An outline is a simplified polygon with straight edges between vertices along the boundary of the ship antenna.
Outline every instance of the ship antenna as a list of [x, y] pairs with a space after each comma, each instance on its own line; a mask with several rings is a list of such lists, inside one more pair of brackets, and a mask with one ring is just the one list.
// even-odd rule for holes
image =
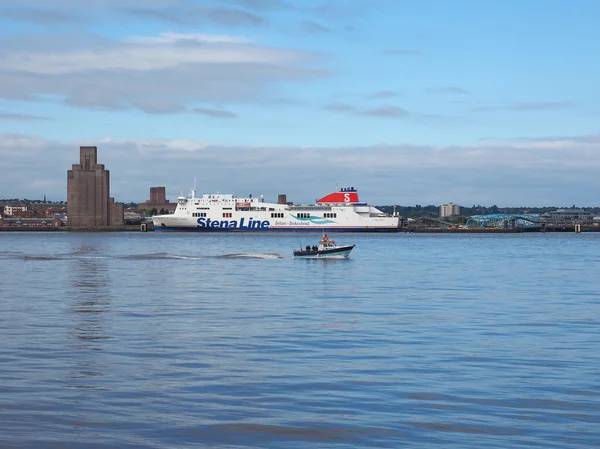
[[196, 177], [194, 177], [194, 180], [192, 192], [192, 198], [195, 198], [196, 194]]

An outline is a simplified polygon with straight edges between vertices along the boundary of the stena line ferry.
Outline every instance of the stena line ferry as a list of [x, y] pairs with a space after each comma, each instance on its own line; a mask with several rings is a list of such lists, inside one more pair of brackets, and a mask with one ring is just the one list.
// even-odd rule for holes
[[187, 197], [180, 196], [174, 213], [153, 216], [154, 231], [195, 231], [199, 232], [232, 231], [308, 231], [327, 232], [331, 231], [362, 232], [398, 232], [401, 217], [386, 214], [374, 207], [359, 201], [358, 194], [354, 187], [344, 188], [323, 197], [314, 204], [308, 205], [296, 205], [286, 202], [285, 195], [280, 195], [277, 203], [264, 202], [263, 197], [253, 199], [252, 194], [245, 198], [239, 197], [232, 194], [204, 194], [200, 197], [196, 196], [195, 186]]

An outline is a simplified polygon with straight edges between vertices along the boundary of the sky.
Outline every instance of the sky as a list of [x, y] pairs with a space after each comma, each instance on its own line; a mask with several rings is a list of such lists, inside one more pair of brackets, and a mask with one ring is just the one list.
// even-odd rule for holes
[[122, 202], [148, 200], [150, 186], [165, 186], [172, 202], [196, 183], [198, 193], [262, 194], [268, 202], [284, 192], [293, 203], [312, 202], [339, 187], [356, 186], [361, 200], [378, 205], [425, 205], [452, 202], [466, 206], [600, 206], [600, 16], [600, 2], [591, 0], [199, 0], [0, 0], [0, 198], [67, 200], [66, 171], [79, 162], [79, 145], [97, 145], [98, 159], [111, 173], [111, 196]]

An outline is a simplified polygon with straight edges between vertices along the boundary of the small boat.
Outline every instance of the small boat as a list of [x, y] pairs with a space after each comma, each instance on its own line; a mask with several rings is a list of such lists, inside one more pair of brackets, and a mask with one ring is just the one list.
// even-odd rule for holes
[[350, 251], [354, 248], [355, 244], [350, 245], [338, 246], [333, 239], [329, 239], [325, 233], [317, 245], [311, 246], [307, 245], [305, 249], [295, 250], [293, 251], [294, 257], [303, 258], [345, 258], [349, 257]]

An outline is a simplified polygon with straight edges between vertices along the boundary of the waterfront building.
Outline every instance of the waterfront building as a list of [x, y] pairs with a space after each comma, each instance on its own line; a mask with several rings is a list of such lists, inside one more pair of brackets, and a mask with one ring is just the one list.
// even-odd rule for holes
[[163, 185], [158, 187], [150, 187], [150, 197], [148, 201], [139, 204], [137, 208], [142, 209], [150, 210], [155, 209], [159, 212], [161, 210], [169, 212], [174, 212], [177, 206], [177, 203], [171, 203], [166, 197], [166, 189]]
[[575, 208], [568, 208], [564, 209], [560, 209], [553, 211], [542, 214], [542, 218], [548, 223], [583, 222], [592, 221], [594, 217], [592, 213], [581, 209]]
[[110, 197], [110, 174], [103, 164], [97, 164], [97, 146], [80, 146], [80, 164], [74, 164], [67, 174], [67, 205], [68, 225], [72, 227], [79, 227], [94, 228], [110, 226], [121, 226], [123, 222], [123, 203], [114, 203], [114, 199]]
[[24, 213], [28, 211], [28, 207], [26, 206], [10, 206], [10, 205], [4, 207], [4, 213], [6, 216], [10, 216], [19, 215], [20, 213]]
[[44, 217], [49, 217], [62, 216], [66, 216], [67, 213], [66, 208], [48, 208], [43, 210], [43, 213]]
[[460, 214], [460, 206], [451, 202], [446, 204], [442, 204], [440, 207], [440, 217], [459, 216]]
[[4, 218], [0, 217], [0, 228], [58, 228], [64, 226], [64, 224], [61, 219], [57, 217], [51, 218], [27, 217], [22, 217], [14, 216]]

